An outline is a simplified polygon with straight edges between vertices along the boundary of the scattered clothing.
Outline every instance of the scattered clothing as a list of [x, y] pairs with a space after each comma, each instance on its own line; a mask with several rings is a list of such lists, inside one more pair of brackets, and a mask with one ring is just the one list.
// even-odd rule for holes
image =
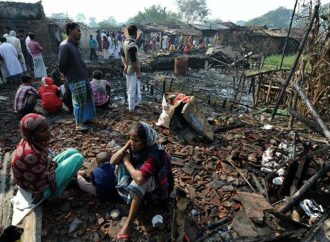
[[[23, 84], [25, 83], [21, 84], [16, 93], [15, 98], [14, 107], [15, 111], [23, 115], [27, 114], [28, 113], [33, 112], [35, 107], [38, 94], [35, 88], [33, 87], [29, 84]], [[35, 101], [33, 102], [29, 102], [29, 100], [32, 95]]]
[[99, 80], [93, 79], [90, 83], [91, 88], [93, 93], [93, 97], [95, 105], [96, 106], [101, 106], [110, 102], [110, 91], [111, 86], [109, 82], [105, 80]]
[[42, 77], [42, 84], [40, 88], [39, 89], [39, 95], [41, 99], [42, 103], [42, 108], [46, 111], [50, 113], [54, 113], [58, 112], [61, 108], [62, 106], [62, 102], [59, 97], [59, 87], [57, 87], [54, 83], [53, 79], [48, 77], [44, 77], [43, 79]]

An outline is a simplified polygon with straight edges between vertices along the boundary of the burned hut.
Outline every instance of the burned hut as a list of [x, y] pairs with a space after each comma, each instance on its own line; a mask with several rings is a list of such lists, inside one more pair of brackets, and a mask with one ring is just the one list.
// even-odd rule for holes
[[59, 43], [62, 41], [61, 31], [58, 25], [50, 19], [45, 17], [45, 15], [41, 1], [34, 3], [10, 2], [0, 2], [0, 33], [2, 36], [5, 32], [5, 28], [8, 27], [12, 30], [16, 31], [23, 30], [27, 33], [31, 31], [36, 32], [37, 37], [37, 41], [42, 45], [43, 49], [43, 53], [44, 57], [53, 57], [57, 55]]
[[[216, 38], [219, 44], [226, 46], [231, 46], [238, 50], [242, 53], [246, 53], [251, 52], [255, 54], [267, 55], [276, 54], [282, 53], [286, 38], [287, 34], [287, 30], [283, 29], [268, 29], [267, 27], [245, 26], [239, 26], [233, 23], [229, 22], [224, 22], [220, 25], [228, 27], [218, 30]], [[288, 40], [287, 49], [287, 53], [295, 53], [298, 49], [300, 41], [301, 35], [299, 35], [299, 30], [295, 30], [291, 35]]]

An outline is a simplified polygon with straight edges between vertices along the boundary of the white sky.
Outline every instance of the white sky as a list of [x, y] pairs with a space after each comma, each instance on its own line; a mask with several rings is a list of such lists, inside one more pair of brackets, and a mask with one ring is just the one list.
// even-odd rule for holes
[[[42, 2], [46, 15], [50, 15], [52, 13], [57, 13], [61, 12], [66, 13], [71, 17], [75, 17], [78, 13], [82, 13], [87, 17], [95, 17], [98, 22], [111, 16], [112, 16], [119, 22], [126, 22], [128, 18], [135, 16], [139, 11], [143, 11], [145, 7], [149, 7], [154, 4], [160, 5], [167, 8], [167, 10], [176, 11], [177, 7], [174, 0], [43, 0]], [[273, 10], [281, 6], [292, 9], [294, 5], [295, 0], [206, 0], [209, 8], [211, 11], [211, 18], [214, 19], [219, 18], [224, 21], [230, 21], [235, 22], [239, 20], [243, 20], [246, 21], [253, 18], [258, 17], [271, 10]], [[21, 2], [36, 2], [40, 0], [15, 0]], [[321, 0], [322, 3], [329, 3], [330, 0]], [[301, 3], [304, 0], [300, 0]]]

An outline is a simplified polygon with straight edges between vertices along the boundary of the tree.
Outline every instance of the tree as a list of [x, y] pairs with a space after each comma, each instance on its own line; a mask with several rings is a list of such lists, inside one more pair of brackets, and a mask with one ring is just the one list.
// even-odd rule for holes
[[207, 6], [206, 0], [176, 0], [177, 5], [183, 17], [183, 18], [187, 24], [194, 22], [200, 22], [204, 19], [209, 15], [210, 11]]
[[88, 25], [93, 28], [93, 27], [97, 27], [97, 25], [96, 18], [94, 17], [90, 17], [89, 20], [89, 24]]
[[82, 13], [78, 13], [75, 18], [76, 21], [81, 23], [85, 23], [86, 21], [86, 16]]
[[50, 18], [57, 19], [68, 19], [69, 18], [67, 14], [65, 13], [52, 13], [50, 16]]
[[118, 24], [115, 18], [111, 16], [106, 19], [98, 23], [98, 27], [104, 29], [106, 29], [110, 27], [118, 26]]
[[148, 23], [163, 24], [176, 24], [181, 23], [181, 19], [180, 15], [170, 11], [166, 11], [166, 7], [163, 7], [159, 5], [152, 5], [151, 7], [147, 8], [145, 8], [143, 12], [139, 11], [137, 15], [134, 17], [129, 19], [128, 22], [129, 23], [144, 24]]

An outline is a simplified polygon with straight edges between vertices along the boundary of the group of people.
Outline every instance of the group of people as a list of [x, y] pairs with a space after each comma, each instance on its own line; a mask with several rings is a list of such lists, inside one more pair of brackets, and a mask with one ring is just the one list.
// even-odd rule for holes
[[[19, 126], [22, 139], [17, 146], [12, 157], [12, 170], [15, 183], [22, 189], [33, 194], [35, 202], [45, 199], [55, 199], [61, 197], [71, 180], [76, 176], [78, 184], [81, 189], [103, 200], [113, 200], [118, 193], [130, 206], [129, 216], [118, 233], [117, 240], [129, 240], [133, 223], [141, 203], [147, 193], [157, 193], [161, 201], [166, 202], [173, 187], [173, 178], [169, 156], [161, 146], [156, 143], [157, 133], [148, 123], [140, 122], [132, 125], [129, 135], [129, 139], [126, 144], [111, 156], [104, 156], [97, 160], [100, 165], [91, 173], [91, 182], [86, 180], [82, 171], [79, 171], [83, 164], [84, 158], [76, 149], [70, 148], [56, 155], [51, 152], [49, 148], [50, 131], [47, 119], [43, 116], [34, 112], [37, 98], [41, 97], [43, 108], [49, 113], [57, 112], [65, 101], [60, 99], [59, 93], [61, 88], [53, 78], [43, 75], [41, 86], [38, 91], [31, 85], [32, 77], [28, 75], [23, 75], [21, 84], [17, 92], [15, 100], [15, 110], [23, 116]], [[64, 89], [71, 94], [73, 113], [76, 123], [76, 130], [83, 131], [87, 130], [86, 123], [95, 120], [95, 106], [108, 106], [110, 99], [110, 83], [102, 79], [102, 72], [94, 70], [92, 82], [88, 80], [88, 72], [79, 47], [79, 42], [81, 35], [80, 26], [76, 23], [68, 23], [65, 28], [68, 38], [59, 45], [58, 72], [64, 77]], [[129, 112], [134, 112], [136, 107], [141, 101], [140, 83], [141, 73], [136, 44], [137, 28], [134, 24], [127, 27], [128, 35], [123, 43], [120, 57], [126, 74]]]
[[97, 60], [97, 50], [102, 53], [104, 60], [109, 60], [109, 58], [120, 59], [120, 53], [122, 45], [126, 38], [124, 34], [119, 31], [116, 33], [114, 32], [110, 33], [110, 32], [106, 33], [105, 31], [99, 32], [101, 31], [97, 30], [96, 39], [93, 38], [93, 35], [90, 35], [89, 45], [90, 51], [90, 60]]
[[36, 33], [30, 31], [27, 36], [24, 36], [25, 30], [18, 30], [18, 35], [16, 35], [16, 32], [7, 27], [6, 32], [0, 39], [0, 54], [1, 68], [0, 83], [13, 82], [17, 82], [21, 80], [22, 75], [28, 71], [34, 71], [34, 77], [40, 79], [43, 77], [47, 76], [46, 68], [43, 60], [42, 53], [42, 48], [39, 42], [36, 41]]

